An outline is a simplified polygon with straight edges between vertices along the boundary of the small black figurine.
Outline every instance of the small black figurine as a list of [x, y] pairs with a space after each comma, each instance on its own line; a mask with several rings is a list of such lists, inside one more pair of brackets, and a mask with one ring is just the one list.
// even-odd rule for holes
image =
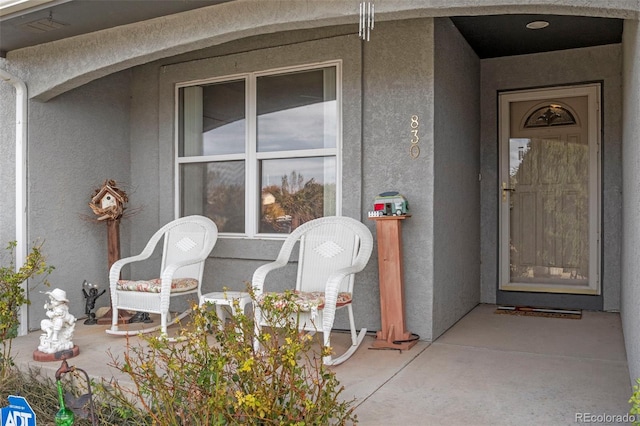
[[[85, 313], [88, 317], [83, 323], [87, 325], [92, 325], [97, 324], [96, 314], [92, 312], [95, 306], [96, 299], [97, 299], [106, 292], [106, 288], [99, 292], [97, 286], [84, 280], [82, 289], [85, 299]], [[87, 293], [87, 288], [89, 290]]]

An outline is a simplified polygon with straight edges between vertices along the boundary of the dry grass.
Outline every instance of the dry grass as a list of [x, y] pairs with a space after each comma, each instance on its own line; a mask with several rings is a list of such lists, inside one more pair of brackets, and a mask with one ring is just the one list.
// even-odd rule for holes
[[[4, 396], [13, 395], [23, 396], [27, 401], [34, 411], [39, 424], [48, 425], [54, 425], [53, 419], [58, 409], [58, 404], [56, 386], [53, 380], [47, 378], [41, 375], [39, 370], [30, 370], [24, 373], [16, 368], [8, 368], [0, 373], [0, 394]], [[7, 405], [8, 401], [5, 399], [1, 405]]]
[[[0, 406], [8, 405], [7, 395], [23, 396], [36, 414], [37, 424], [41, 426], [55, 426], [54, 418], [59, 408], [57, 389], [55, 381], [50, 377], [46, 376], [38, 369], [31, 369], [26, 372], [13, 367], [9, 367], [0, 371], [0, 394], [5, 398], [0, 402]], [[125, 425], [115, 410], [107, 404], [96, 404], [97, 425]], [[72, 398], [82, 394], [88, 393], [85, 379], [75, 373], [63, 376], [63, 388], [67, 392], [73, 391], [73, 395], [68, 395]], [[80, 426], [93, 425], [89, 418], [82, 418], [77, 414], [74, 426]], [[84, 412], [88, 413], [88, 407]], [[94, 403], [96, 398], [94, 394]]]

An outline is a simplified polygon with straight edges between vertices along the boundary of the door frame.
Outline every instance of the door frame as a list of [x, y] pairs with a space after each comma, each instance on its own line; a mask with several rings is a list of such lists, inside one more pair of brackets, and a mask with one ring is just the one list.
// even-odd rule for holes
[[[601, 166], [600, 151], [602, 126], [600, 110], [601, 100], [601, 83], [591, 83], [572, 86], [566, 86], [503, 92], [498, 94], [499, 146], [498, 200], [499, 204], [499, 240], [499, 278], [498, 289], [504, 291], [557, 293], [596, 295], [601, 295], [600, 248], [601, 222], [600, 218], [601, 204], [600, 192], [601, 182]], [[506, 190], [506, 201], [502, 196], [502, 182], [508, 182], [510, 119], [510, 103], [523, 101], [538, 100], [577, 96], [587, 96], [588, 110], [589, 181], [588, 185], [589, 197], [589, 278], [588, 286], [577, 288], [571, 286], [549, 285], [534, 283], [510, 283], [509, 241], [510, 204], [510, 192]]]

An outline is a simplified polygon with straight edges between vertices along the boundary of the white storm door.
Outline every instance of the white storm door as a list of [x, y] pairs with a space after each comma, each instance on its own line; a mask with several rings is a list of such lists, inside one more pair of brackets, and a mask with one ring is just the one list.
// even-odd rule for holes
[[600, 294], [599, 253], [599, 186], [600, 85], [596, 84], [588, 85], [504, 93], [499, 96], [500, 179], [499, 184], [500, 224], [500, 290], [578, 294]]

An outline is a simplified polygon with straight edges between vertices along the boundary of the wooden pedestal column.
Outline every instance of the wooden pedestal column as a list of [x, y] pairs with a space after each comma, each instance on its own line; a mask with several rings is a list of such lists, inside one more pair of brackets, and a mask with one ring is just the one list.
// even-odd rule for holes
[[110, 270], [112, 265], [118, 260], [120, 259], [120, 235], [119, 226], [120, 220], [116, 219], [114, 220], [107, 220], [107, 240], [108, 248], [107, 252], [108, 256], [108, 269]]
[[[116, 219], [114, 220], [107, 220], [107, 237], [108, 271], [110, 271], [111, 267], [116, 261], [120, 259], [120, 235], [119, 226], [120, 220]], [[113, 312], [111, 307], [102, 317], [97, 320], [97, 323], [101, 325], [112, 323], [112, 318]], [[120, 310], [118, 313], [119, 315], [119, 324], [126, 324], [133, 315], [127, 311]]]
[[403, 220], [407, 219], [410, 215], [388, 216], [370, 217], [369, 219], [375, 221], [377, 234], [381, 317], [382, 330], [377, 333], [377, 340], [373, 342], [372, 348], [389, 348], [403, 350], [409, 349], [417, 343], [413, 334], [405, 330], [404, 294], [403, 285], [402, 231], [401, 226]]

